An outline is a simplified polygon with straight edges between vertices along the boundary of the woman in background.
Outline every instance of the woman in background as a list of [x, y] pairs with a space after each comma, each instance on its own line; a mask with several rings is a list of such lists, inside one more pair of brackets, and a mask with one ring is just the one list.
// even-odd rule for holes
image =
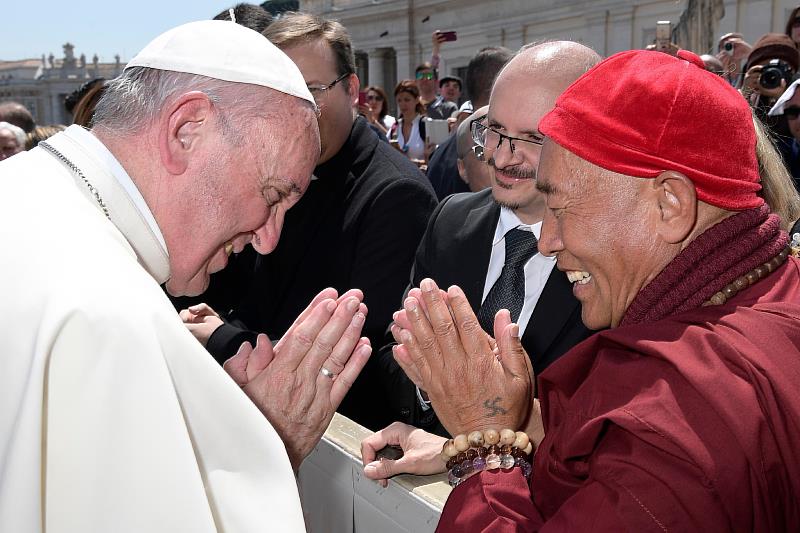
[[376, 86], [370, 86], [366, 88], [366, 107], [364, 115], [369, 122], [388, 137], [389, 133], [396, 122], [396, 118], [388, 114], [388, 98], [383, 88]]
[[425, 163], [425, 142], [421, 130], [421, 121], [424, 115], [425, 109], [420, 99], [420, 93], [414, 80], [403, 80], [397, 86], [394, 92], [397, 105], [398, 115], [397, 122], [391, 130], [390, 140], [397, 140], [397, 148], [407, 155], [411, 160], [420, 164]]

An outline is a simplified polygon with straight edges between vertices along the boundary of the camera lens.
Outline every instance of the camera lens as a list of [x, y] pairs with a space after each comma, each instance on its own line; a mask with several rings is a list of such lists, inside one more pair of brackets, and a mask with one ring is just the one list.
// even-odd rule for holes
[[734, 48], [734, 44], [731, 42], [729, 41], [724, 43], [724, 50], [727, 52], [732, 52]]
[[768, 67], [763, 70], [758, 83], [765, 89], [774, 89], [780, 86], [781, 81], [783, 74], [779, 68], [773, 67]]

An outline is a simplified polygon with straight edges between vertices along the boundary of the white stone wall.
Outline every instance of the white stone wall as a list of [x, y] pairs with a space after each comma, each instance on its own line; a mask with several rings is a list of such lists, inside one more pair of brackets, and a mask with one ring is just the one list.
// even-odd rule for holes
[[[514, 50], [526, 43], [544, 39], [567, 39], [581, 42], [605, 55], [632, 48], [643, 48], [654, 39], [656, 21], [669, 20], [676, 24], [688, 0], [597, 1], [581, 0], [300, 0], [300, 9], [340, 20], [350, 30], [355, 50], [369, 54], [369, 77], [361, 83], [383, 85], [390, 94], [396, 81], [412, 77], [416, 65], [431, 58], [431, 33], [435, 30], [457, 30], [459, 40], [443, 44], [441, 52], [440, 75], [451, 74], [466, 66], [471, 56], [483, 46], [504, 45]], [[782, 33], [788, 13], [798, 4], [798, 0], [725, 0], [726, 13], [720, 24], [718, 35], [739, 30], [751, 44], [765, 33], [771, 31]]]

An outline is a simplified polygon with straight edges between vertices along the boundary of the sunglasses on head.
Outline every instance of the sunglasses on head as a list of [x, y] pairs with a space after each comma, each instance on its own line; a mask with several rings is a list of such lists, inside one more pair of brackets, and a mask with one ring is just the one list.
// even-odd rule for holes
[[416, 79], [420, 80], [424, 79], [425, 80], [431, 80], [435, 79], [433, 73], [431, 72], [420, 72], [416, 73]]
[[796, 106], [792, 106], [784, 109], [783, 113], [788, 119], [793, 120], [797, 119], [800, 114], [800, 107]]

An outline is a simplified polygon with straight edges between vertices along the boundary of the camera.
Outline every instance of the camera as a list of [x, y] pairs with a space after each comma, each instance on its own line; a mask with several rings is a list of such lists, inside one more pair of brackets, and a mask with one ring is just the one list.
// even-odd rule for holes
[[734, 47], [734, 43], [730, 41], [726, 41], [723, 46], [723, 51], [728, 55], [733, 55]]
[[774, 89], [780, 87], [781, 80], [785, 80], [787, 85], [790, 83], [793, 73], [792, 67], [784, 61], [777, 59], [771, 59], [768, 64], [764, 66], [759, 79], [760, 86], [765, 89]]

